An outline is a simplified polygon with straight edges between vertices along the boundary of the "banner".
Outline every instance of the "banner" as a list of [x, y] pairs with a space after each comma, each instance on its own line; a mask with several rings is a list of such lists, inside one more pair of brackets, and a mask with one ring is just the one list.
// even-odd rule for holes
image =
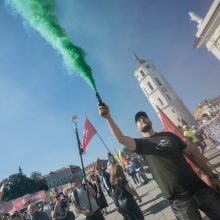
[[45, 191], [40, 191], [32, 194], [28, 194], [13, 201], [15, 211], [16, 210], [20, 210], [26, 208], [27, 208], [28, 205], [32, 203], [37, 203], [43, 201], [47, 200], [46, 199], [46, 195]]
[[0, 213], [8, 213], [13, 210], [14, 205], [13, 207], [13, 201], [9, 201], [0, 206]]
[[32, 203], [37, 203], [43, 201], [45, 201], [47, 197], [45, 191], [40, 191], [32, 194], [28, 194], [22, 197], [18, 198], [14, 200], [9, 201], [0, 206], [0, 212], [4, 213], [8, 213], [14, 210], [18, 210], [17, 211], [27, 208], [28, 205]]
[[215, 144], [218, 149], [220, 149], [220, 117], [218, 116], [216, 117], [215, 117], [205, 122], [201, 125], [201, 128], [207, 136], [209, 138], [213, 141], [214, 141]]
[[84, 126], [83, 136], [82, 143], [82, 153], [84, 152], [87, 146], [91, 139], [97, 132], [96, 130], [92, 125], [88, 119], [89, 118], [86, 118]]

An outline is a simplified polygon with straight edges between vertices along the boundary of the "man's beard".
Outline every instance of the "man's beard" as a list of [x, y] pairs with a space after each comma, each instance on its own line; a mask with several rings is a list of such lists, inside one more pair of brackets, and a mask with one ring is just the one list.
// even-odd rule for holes
[[141, 129], [141, 132], [145, 133], [150, 131], [152, 128], [152, 124], [151, 123], [146, 125]]

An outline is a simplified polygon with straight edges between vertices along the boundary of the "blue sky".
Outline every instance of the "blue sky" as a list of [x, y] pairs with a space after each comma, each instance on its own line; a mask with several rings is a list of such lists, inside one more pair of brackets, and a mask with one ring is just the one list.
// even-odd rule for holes
[[[160, 70], [186, 105], [190, 111], [202, 100], [220, 95], [219, 76], [220, 62], [204, 48], [198, 49], [193, 48], [197, 28], [195, 23], [189, 20], [188, 12], [192, 11], [204, 18], [212, 2], [211, 0], [178, 1], [172, 0], [113, 0], [109, 1], [95, 0], [56, 0], [56, 12], [59, 22], [65, 29], [71, 40], [87, 52], [86, 62], [91, 66], [98, 90], [104, 101], [109, 104], [113, 116], [125, 134], [132, 136], [140, 136], [135, 130], [134, 115], [138, 110], [144, 110], [151, 116], [155, 129], [159, 131], [162, 127], [156, 114], [141, 90], [136, 79], [133, 74], [136, 64], [128, 50], [129, 47], [141, 58], [153, 61], [154, 65]], [[13, 16], [9, 8], [4, 5], [4, 1], [0, 1], [0, 24], [1, 28], [0, 41], [0, 140], [1, 158], [0, 179], [5, 178], [18, 171], [19, 165], [28, 176], [33, 171], [39, 171], [44, 174], [69, 164], [81, 165], [80, 163], [71, 116], [77, 114], [79, 133], [81, 138], [85, 117], [87, 116], [109, 148], [121, 149], [120, 145], [112, 138], [104, 120], [99, 117], [97, 110], [97, 101], [92, 90], [77, 74], [69, 76], [62, 62], [61, 56], [34, 30], [23, 24], [20, 16]], [[103, 145], [97, 136], [94, 136], [88, 147], [84, 159], [85, 165], [93, 161], [98, 157], [105, 158], [107, 153]]]

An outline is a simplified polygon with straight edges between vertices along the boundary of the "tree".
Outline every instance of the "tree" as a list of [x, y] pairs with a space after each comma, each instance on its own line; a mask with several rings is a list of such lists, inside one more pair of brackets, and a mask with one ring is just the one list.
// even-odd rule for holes
[[33, 179], [28, 177], [25, 175], [23, 173], [20, 167], [19, 168], [19, 173], [14, 174], [8, 177], [4, 182], [6, 187], [5, 186], [4, 195], [4, 201], [8, 201], [16, 198], [21, 197], [27, 194], [31, 194], [42, 190], [48, 190], [48, 187], [45, 180], [38, 178], [40, 177], [40, 173], [38, 172], [32, 172], [33, 176], [32, 174]]
[[35, 181], [40, 179], [41, 175], [41, 173], [37, 171], [35, 171], [31, 173], [30, 178]]
[[34, 179], [34, 181], [36, 185], [36, 189], [38, 189], [38, 191], [43, 190], [47, 191], [48, 190], [48, 186], [47, 185], [46, 180], [41, 178], [41, 172], [35, 171], [33, 172], [32, 172], [30, 177], [33, 181]]

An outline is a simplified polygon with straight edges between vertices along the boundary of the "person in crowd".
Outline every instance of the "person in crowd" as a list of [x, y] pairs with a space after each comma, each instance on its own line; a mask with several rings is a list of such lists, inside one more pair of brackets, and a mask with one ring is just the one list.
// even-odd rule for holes
[[136, 158], [134, 157], [132, 157], [131, 160], [134, 166], [135, 170], [139, 176], [139, 181], [141, 184], [141, 177], [143, 181], [143, 184], [147, 184], [149, 181], [147, 176], [140, 161]]
[[69, 212], [66, 197], [65, 199], [62, 193], [61, 194], [57, 193], [54, 197], [55, 201], [55, 205], [54, 209], [52, 213], [52, 219], [55, 220], [63, 219], [64, 220], [74, 220], [75, 218], [76, 217]]
[[[211, 220], [220, 219], [220, 198], [214, 189], [219, 182], [219, 178], [217, 174], [215, 174], [207, 164], [205, 158], [188, 143], [188, 145], [177, 136], [170, 132], [155, 132], [152, 126], [152, 123], [148, 116], [145, 112], [138, 112], [135, 116], [135, 122], [137, 130], [142, 134], [143, 138], [133, 138], [124, 135], [111, 116], [109, 109], [105, 104], [99, 105], [98, 106], [99, 113], [106, 121], [114, 137], [127, 148], [132, 151], [143, 156], [148, 163], [151, 173], [161, 190], [163, 195], [168, 201], [177, 219], [192, 220], [203, 220], [199, 211], [200, 208]], [[186, 161], [184, 154], [205, 173], [210, 178], [213, 188], [210, 187], [203, 182], [194, 172], [191, 167]]]
[[[128, 212], [129, 210], [130, 206], [128, 209], [129, 204], [133, 204], [133, 200], [131, 197], [136, 193], [135, 189], [134, 191], [131, 190], [133, 190], [128, 184], [123, 168], [117, 163], [115, 159], [111, 153], [108, 153], [108, 164], [107, 169], [110, 175], [110, 181], [112, 188], [112, 198], [116, 207], [118, 212], [122, 214], [124, 218], [124, 220], [128, 220], [130, 215], [126, 212], [126, 208]], [[138, 209], [135, 210], [138, 212], [141, 210], [137, 208], [137, 205], [133, 206]], [[124, 193], [120, 193], [120, 187], [122, 188], [121, 191], [125, 192], [125, 195], [124, 197]], [[116, 177], [119, 178], [120, 181], [118, 182], [117, 183]], [[123, 185], [125, 188], [125, 184], [128, 189], [125, 189], [124, 191]], [[130, 193], [128, 195], [126, 192], [129, 191], [130, 189]], [[134, 195], [137, 197], [138, 197], [138, 195]], [[141, 201], [141, 199], [138, 200]], [[137, 215], [139, 214], [137, 213], [136, 213]]]
[[2, 220], [8, 220], [9, 214], [8, 213], [4, 213], [2, 217]]
[[99, 176], [101, 183], [103, 187], [107, 192], [110, 198], [112, 194], [112, 191], [110, 181], [110, 175], [109, 173], [104, 170], [106, 169], [103, 169], [98, 171], [99, 172]]
[[204, 149], [205, 147], [206, 149], [207, 145], [204, 140], [206, 136], [205, 134], [202, 130], [202, 129], [199, 128], [199, 125], [195, 124], [197, 125], [192, 126], [192, 129], [193, 133], [198, 140], [203, 146]]
[[39, 212], [43, 212], [43, 202], [39, 202], [41, 203], [38, 203], [38, 210]]
[[29, 218], [27, 210], [25, 210], [22, 212], [23, 218], [25, 220], [29, 220]]
[[111, 153], [108, 153], [108, 157], [107, 170], [110, 175], [111, 178], [111, 173], [115, 171], [116, 168], [120, 170], [121, 172], [122, 174], [123, 172], [125, 179], [126, 177], [124, 173], [123, 168], [117, 163], [115, 158], [114, 157]]
[[136, 220], [144, 220], [144, 217], [137, 203], [134, 198], [134, 195], [140, 201], [138, 202], [142, 202], [141, 198], [140, 197], [134, 189], [130, 187], [121, 169], [120, 169], [116, 166], [111, 173], [112, 194], [114, 199], [115, 204], [117, 208], [117, 211], [123, 215], [124, 219], [125, 220], [131, 220], [129, 219]]
[[13, 211], [9, 214], [9, 218], [6, 219], [10, 220], [24, 220], [22, 213], [18, 211]]
[[210, 120], [211, 119], [209, 115], [207, 113], [203, 113], [202, 116], [202, 123], [204, 123]]
[[105, 217], [108, 213], [107, 210], [108, 204], [105, 197], [101, 187], [101, 183], [99, 177], [100, 176], [95, 176], [94, 179], [94, 187], [96, 194], [96, 198], [98, 205], [101, 210], [102, 213]]
[[44, 204], [43, 208], [43, 212], [45, 212], [48, 216], [51, 220], [52, 219], [52, 215], [50, 214], [52, 214], [52, 210], [54, 209], [51, 201], [45, 201]]
[[82, 214], [86, 216], [85, 220], [104, 220], [104, 216], [103, 216], [99, 207], [94, 197], [96, 195], [95, 191], [91, 188], [91, 186], [87, 184], [84, 187], [82, 184], [77, 178], [73, 177], [72, 176], [71, 181], [73, 188], [72, 195], [73, 203], [76, 213]]
[[36, 204], [29, 204], [27, 208], [27, 211], [29, 215], [29, 218], [32, 220], [49, 220], [49, 218], [46, 213], [42, 212], [40, 212], [39, 213], [38, 208]]
[[129, 176], [131, 176], [133, 181], [134, 182], [136, 186], [140, 186], [140, 182], [138, 178], [137, 179], [136, 171], [134, 165], [131, 161], [132, 160], [128, 159], [127, 162], [125, 169]]
[[205, 145], [197, 139], [197, 138], [193, 132], [193, 131], [188, 125], [184, 125], [183, 128], [184, 131], [183, 134], [190, 143], [198, 147], [200, 147], [202, 154], [204, 154], [205, 149]]

